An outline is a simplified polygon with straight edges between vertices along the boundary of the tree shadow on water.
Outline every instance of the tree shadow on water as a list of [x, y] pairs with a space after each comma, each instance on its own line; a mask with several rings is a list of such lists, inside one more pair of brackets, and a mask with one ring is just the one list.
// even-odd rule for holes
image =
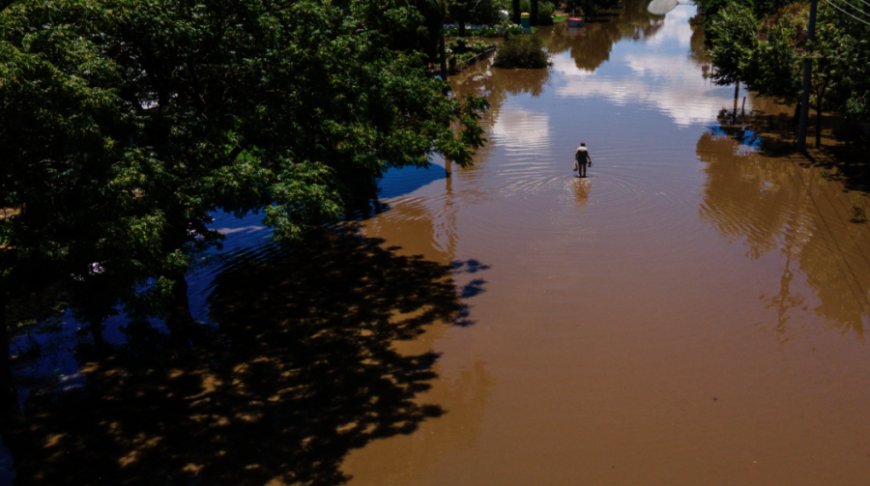
[[796, 124], [794, 115], [783, 113], [767, 114], [762, 111], [736, 116], [731, 111], [722, 109], [717, 117], [721, 125], [714, 130], [725, 134], [745, 145], [750, 145], [764, 155], [770, 157], [799, 157], [805, 167], [813, 166], [825, 169], [824, 177], [841, 182], [847, 190], [870, 192], [870, 167], [866, 155], [870, 142], [867, 134], [861, 131], [859, 124], [850, 122], [840, 117], [827, 114], [823, 117], [821, 147], [816, 147], [813, 140], [816, 134], [815, 118], [809, 129], [809, 133], [806, 140], [807, 148], [803, 153], [796, 148]]
[[204, 329], [188, 349], [172, 348], [169, 340], [154, 333], [149, 339], [135, 340], [102, 362], [85, 365], [87, 384], [80, 390], [40, 398], [28, 409], [27, 428], [19, 434], [29, 450], [17, 452], [20, 481], [65, 484], [261, 484], [271, 480], [302, 484], [337, 484], [348, 480], [339, 467], [346, 453], [377, 438], [413, 432], [422, 421], [445, 413], [437, 404], [422, 404], [414, 397], [431, 386], [436, 353], [409, 355], [396, 351], [395, 342], [415, 338], [435, 322], [469, 323], [460, 295], [483, 292], [483, 279], [476, 279], [467, 290], [458, 289], [451, 276], [457, 266], [481, 269], [479, 262], [449, 266], [398, 254], [377, 240], [350, 233], [320, 232], [291, 248], [278, 248], [243, 265], [235, 264], [216, 278], [210, 306], [216, 327]]

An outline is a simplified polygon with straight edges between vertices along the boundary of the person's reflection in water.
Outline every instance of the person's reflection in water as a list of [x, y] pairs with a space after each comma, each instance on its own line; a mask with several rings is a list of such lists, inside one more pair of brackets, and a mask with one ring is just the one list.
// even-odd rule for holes
[[588, 179], [575, 178], [573, 181], [575, 188], [575, 195], [578, 206], [582, 208], [586, 206], [591, 188], [591, 185]]

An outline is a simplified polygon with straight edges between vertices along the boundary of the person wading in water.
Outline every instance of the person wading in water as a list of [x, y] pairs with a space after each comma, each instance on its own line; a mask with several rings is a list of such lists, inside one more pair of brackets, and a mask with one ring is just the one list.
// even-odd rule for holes
[[586, 173], [587, 165], [592, 166], [591, 156], [590, 156], [585, 142], [581, 142], [580, 146], [576, 149], [575, 154], [575, 159], [574, 170], [578, 171], [578, 177], [586, 177]]

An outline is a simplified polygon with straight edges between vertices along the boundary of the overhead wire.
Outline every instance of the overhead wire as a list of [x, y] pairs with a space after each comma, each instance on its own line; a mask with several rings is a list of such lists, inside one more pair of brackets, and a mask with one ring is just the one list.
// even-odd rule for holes
[[[834, 1], [842, 6], [844, 5], [850, 7], [853, 11], [865, 16], [868, 15], [864, 8], [861, 7], [852, 3], [848, 0], [832, 0]], [[858, 0], [863, 2], [866, 0]]]
[[[867, 13], [861, 6], [851, 3], [850, 0], [835, 0], [836, 2], [847, 5], [859, 13], [867, 15], [865, 14]], [[865, 4], [868, 4], [867, 0], [856, 0]]]
[[[863, 14], [868, 14], [862, 10], [854, 5], [849, 3], [845, 0], [823, 0], [827, 3], [832, 7], [860, 22], [864, 23], [866, 25], [870, 26], [870, 23], [862, 19], [857, 17], [839, 6], [834, 2], [840, 1], [856, 9]], [[863, 3], [870, 5], [870, 1], [866, 0], [857, 0]], [[866, 56], [858, 59], [860, 61], [866, 61]], [[825, 56], [817, 52], [816, 55], [823, 57]]]
[[832, 0], [823, 0], [828, 4], [844, 14], [849, 16], [858, 21], [866, 25], [870, 26], [870, 22], [866, 20], [860, 18], [849, 12], [845, 10]]

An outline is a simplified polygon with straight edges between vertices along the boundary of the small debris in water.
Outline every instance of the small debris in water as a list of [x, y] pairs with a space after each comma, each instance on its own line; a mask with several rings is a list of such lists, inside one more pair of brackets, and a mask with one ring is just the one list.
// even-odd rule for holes
[[852, 217], [850, 221], [854, 223], [862, 224], [867, 222], [867, 217], [864, 208], [857, 206], [852, 206]]

